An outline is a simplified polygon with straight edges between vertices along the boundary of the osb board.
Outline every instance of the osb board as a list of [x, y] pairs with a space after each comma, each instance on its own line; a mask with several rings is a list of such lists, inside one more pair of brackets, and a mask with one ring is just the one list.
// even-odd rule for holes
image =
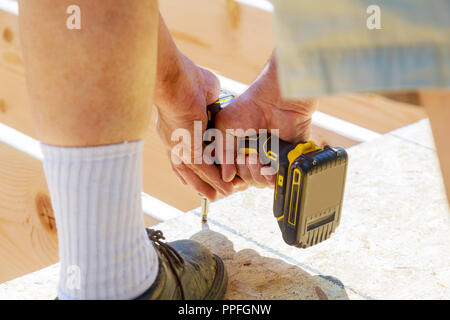
[[[192, 236], [209, 247], [223, 258], [229, 273], [229, 287], [226, 298], [232, 299], [450, 299], [450, 214], [445, 197], [435, 151], [426, 144], [430, 141], [427, 120], [407, 127], [405, 133], [399, 130], [393, 134], [388, 134], [374, 141], [355, 146], [349, 150], [350, 162], [341, 224], [331, 239], [305, 250], [290, 247], [284, 244], [272, 213], [272, 189], [251, 189], [213, 203], [210, 208], [209, 225], [210, 231], [201, 231], [200, 214], [198, 209], [155, 227], [162, 230], [168, 239], [173, 240]], [[49, 268], [0, 285], [0, 298], [51, 299], [56, 295], [58, 265]], [[425, 144], [410, 141], [419, 136], [424, 137]]]

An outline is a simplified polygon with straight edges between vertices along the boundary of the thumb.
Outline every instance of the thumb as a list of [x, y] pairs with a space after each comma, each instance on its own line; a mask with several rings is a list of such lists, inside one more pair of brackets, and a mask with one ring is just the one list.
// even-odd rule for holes
[[[229, 105], [222, 110], [216, 117], [215, 126], [225, 134], [227, 130], [242, 131], [246, 131], [250, 129], [258, 130], [260, 128], [264, 128], [265, 122], [264, 115], [261, 111], [257, 106], [252, 104], [245, 101], [239, 97]], [[241, 132], [236, 132], [236, 136], [241, 136], [245, 133]]]
[[232, 103], [220, 111], [217, 115], [215, 121], [215, 127], [225, 133], [227, 129], [234, 129], [239, 128], [241, 123], [239, 115], [239, 108], [235, 108], [237, 107], [233, 101]]

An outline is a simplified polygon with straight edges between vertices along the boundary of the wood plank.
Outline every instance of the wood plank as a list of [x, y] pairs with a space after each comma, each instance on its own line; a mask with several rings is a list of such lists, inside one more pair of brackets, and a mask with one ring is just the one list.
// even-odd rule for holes
[[[193, 0], [187, 1], [160, 0], [160, 10], [178, 46], [183, 52], [197, 63], [214, 70], [223, 75], [241, 82], [248, 84], [257, 76], [273, 50], [274, 45], [272, 12], [264, 10], [232, 0]], [[380, 133], [384, 133], [421, 119], [425, 117], [424, 109], [414, 108], [409, 104], [393, 102], [375, 95], [344, 95], [324, 99], [320, 111], [351, 122]], [[407, 93], [384, 93], [391, 99], [405, 100], [415, 104], [418, 100], [415, 92]], [[11, 13], [3, 13], [0, 17], [0, 21], [5, 20], [13, 34], [17, 33], [17, 23]], [[14, 42], [14, 48], [18, 49], [18, 44]], [[183, 19], [187, 16], [192, 18], [188, 20]]]
[[[30, 136], [34, 136], [35, 132], [31, 114], [28, 107], [29, 103], [24, 74], [24, 63], [21, 54], [21, 50], [19, 38], [19, 29], [17, 16], [8, 12], [0, 10], [0, 104], [0, 122], [15, 128]], [[22, 124], [18, 129], [15, 124]], [[26, 106], [25, 109], [16, 106]]]
[[402, 102], [411, 105], [422, 106], [421, 98], [420, 97], [419, 90], [408, 90], [404, 91], [392, 92], [387, 92], [377, 93], [380, 95], [391, 100], [397, 101], [398, 102]]
[[[53, 211], [41, 162], [34, 158], [5, 144], [0, 143], [0, 259], [0, 283], [45, 267], [58, 261], [58, 248], [56, 228]], [[146, 226], [151, 226], [161, 222], [145, 214], [144, 215], [144, 222]]]
[[319, 99], [319, 110], [325, 113], [379, 133], [386, 133], [425, 118], [427, 113], [423, 108], [391, 100], [375, 94], [347, 94], [343, 95], [333, 96]]
[[249, 84], [256, 78], [270, 57], [274, 47], [272, 13], [234, 0], [192, 0], [186, 1], [160, 0], [160, 11], [180, 50], [197, 63], [212, 69], [227, 77], [244, 83]]
[[200, 195], [190, 187], [182, 184], [173, 172], [167, 154], [167, 149], [162, 143], [156, 131], [156, 123], [157, 115], [156, 108], [153, 107], [151, 123], [145, 138], [143, 160], [143, 188], [144, 192], [182, 211], [187, 211], [200, 206]]
[[438, 155], [444, 183], [446, 188], [447, 198], [450, 206], [450, 142], [449, 144], [450, 130], [449, 124], [450, 116], [450, 90], [424, 90], [420, 92], [421, 101], [425, 105], [430, 121], [432, 131]]
[[[160, 5], [162, 14], [179, 48], [188, 56], [198, 63], [208, 67], [232, 79], [248, 84], [257, 76], [270, 55], [274, 47], [272, 12], [253, 7], [233, 0], [192, 0], [188, 2], [184, 1], [161, 0]], [[319, 110], [326, 113], [380, 133], [385, 133], [422, 119], [426, 117], [425, 110], [411, 106], [417, 103], [417, 93], [412, 91], [407, 93], [385, 93], [390, 100], [374, 94], [366, 95], [345, 95], [321, 99]], [[185, 16], [193, 17], [187, 22]]]
[[337, 134], [319, 126], [313, 125], [312, 130], [311, 139], [318, 145], [322, 147], [326, 145], [333, 146], [339, 146], [343, 148], [347, 148], [351, 147], [360, 143], [361, 142], [350, 138]]
[[51, 203], [41, 162], [7, 145], [0, 143], [0, 262], [0, 282], [34, 271], [54, 263], [58, 260], [56, 228]]

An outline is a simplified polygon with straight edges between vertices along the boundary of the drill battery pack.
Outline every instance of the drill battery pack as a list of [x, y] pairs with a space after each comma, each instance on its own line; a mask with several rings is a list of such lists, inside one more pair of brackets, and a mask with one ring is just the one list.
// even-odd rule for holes
[[[284, 240], [287, 244], [301, 248], [307, 248], [328, 239], [338, 226], [340, 222], [348, 159], [347, 153], [343, 148], [326, 146], [320, 149], [313, 141], [295, 144], [286, 142], [266, 132], [255, 136], [242, 137], [238, 139], [238, 152], [246, 155], [256, 153], [263, 164], [270, 164], [277, 172], [274, 190], [274, 202], [273, 209], [274, 215], [277, 220]], [[223, 90], [218, 101], [207, 107], [208, 123], [208, 128], [215, 128], [215, 118], [222, 108], [231, 103], [235, 97], [232, 93]]]
[[347, 151], [338, 147], [334, 148], [327, 146], [322, 149], [317, 147], [314, 142], [310, 141], [306, 143], [299, 144], [293, 148], [288, 146], [280, 148], [279, 166], [275, 186], [273, 211], [281, 230], [284, 241], [290, 245], [302, 248], [307, 248], [328, 239], [338, 226], [340, 221], [348, 160]]

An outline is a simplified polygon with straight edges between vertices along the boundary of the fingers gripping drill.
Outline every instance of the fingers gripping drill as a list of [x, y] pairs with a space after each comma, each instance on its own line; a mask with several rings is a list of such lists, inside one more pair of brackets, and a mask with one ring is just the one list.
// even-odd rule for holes
[[[273, 212], [278, 224], [285, 242], [290, 245], [302, 248], [307, 248], [328, 239], [338, 226], [340, 221], [348, 161], [347, 153], [343, 148], [326, 146], [321, 148], [311, 141], [294, 144], [280, 140], [277, 136], [267, 133], [249, 137], [238, 138], [238, 152], [247, 155], [253, 153], [258, 154], [263, 164], [269, 164], [277, 171], [274, 192]], [[218, 101], [207, 107], [208, 119], [208, 128], [214, 128], [215, 117], [224, 107], [233, 101], [234, 97], [230, 92], [222, 91]], [[208, 202], [204, 197], [202, 203], [202, 222], [207, 222]]]

